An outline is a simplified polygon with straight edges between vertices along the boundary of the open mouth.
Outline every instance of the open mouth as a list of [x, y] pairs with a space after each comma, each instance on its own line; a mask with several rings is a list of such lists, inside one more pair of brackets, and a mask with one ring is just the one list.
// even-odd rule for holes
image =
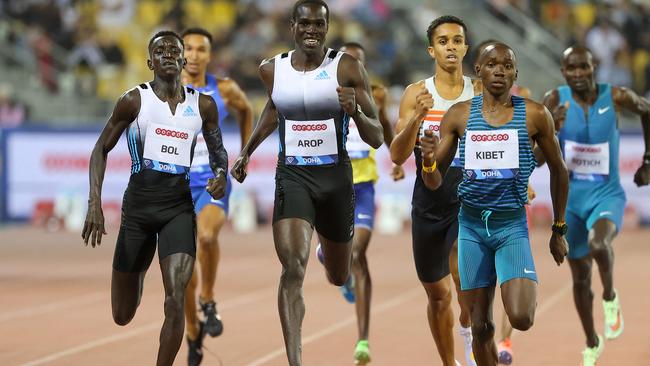
[[314, 38], [305, 38], [304, 40], [304, 44], [309, 47], [314, 47], [318, 45], [319, 41], [318, 39]]
[[449, 61], [452, 62], [456, 62], [458, 61], [458, 57], [455, 55], [449, 55], [445, 58]]

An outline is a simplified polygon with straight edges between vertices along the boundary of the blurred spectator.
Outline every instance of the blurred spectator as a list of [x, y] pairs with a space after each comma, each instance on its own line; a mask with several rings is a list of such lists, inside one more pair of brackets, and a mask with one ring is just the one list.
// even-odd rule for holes
[[57, 72], [55, 64], [55, 60], [53, 54], [54, 43], [48, 36], [39, 26], [35, 26], [30, 33], [30, 44], [34, 54], [42, 83], [47, 90], [53, 93], [58, 92], [58, 87]]
[[93, 30], [83, 29], [78, 34], [79, 40], [77, 45], [69, 56], [68, 63], [75, 75], [77, 92], [81, 95], [96, 95], [97, 77], [96, 70], [104, 61], [104, 56], [100, 48], [96, 38], [96, 34]]
[[100, 0], [99, 3], [100, 9], [97, 15], [97, 25], [103, 29], [119, 29], [130, 25], [133, 20], [133, 17], [135, 13], [136, 1], [134, 0]]
[[4, 84], [0, 84], [0, 128], [7, 128], [16, 127], [23, 123], [27, 116], [27, 111], [24, 105], [12, 99], [11, 86]]

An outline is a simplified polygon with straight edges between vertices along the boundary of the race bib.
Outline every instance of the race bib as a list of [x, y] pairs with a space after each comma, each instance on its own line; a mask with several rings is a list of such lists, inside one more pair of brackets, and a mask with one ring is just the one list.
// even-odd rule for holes
[[175, 166], [190, 168], [190, 157], [192, 144], [194, 136], [194, 131], [186, 128], [153, 123], [148, 126], [144, 147], [144, 153], [145, 165], [154, 165], [151, 168], [156, 170], [175, 173], [179, 173]]
[[202, 133], [198, 133], [191, 165], [191, 171], [198, 171], [211, 170], [209, 166], [209, 155], [206, 143]]
[[[426, 130], [431, 130], [435, 136], [440, 137], [440, 121], [433, 121], [424, 119], [422, 122], [419, 132], [419, 138], [424, 137]], [[461, 167], [460, 160], [460, 152], [459, 148], [461, 147], [457, 143], [457, 149], [453, 160], [451, 164], [452, 167]]]
[[285, 120], [285, 143], [286, 151], [285, 163], [289, 165], [320, 165], [333, 164], [338, 162], [338, 153], [336, 132], [333, 118], [326, 120], [298, 121], [289, 120]]
[[566, 140], [564, 145], [565, 149], [564, 153], [566, 165], [570, 173], [571, 179], [593, 181], [597, 182], [606, 181], [609, 175], [609, 161], [610, 163], [609, 143], [607, 142], [596, 144], [584, 144]]
[[349, 129], [347, 137], [346, 145], [346, 149], [351, 160], [352, 159], [360, 159], [367, 158], [370, 152], [370, 148], [368, 144], [363, 141], [359, 133], [359, 131], [354, 120], [350, 118], [349, 125]]
[[471, 180], [502, 179], [511, 179], [517, 176], [519, 171], [519, 147], [518, 134], [517, 130], [511, 129], [506, 130], [484, 131], [466, 131], [465, 146], [465, 174]]

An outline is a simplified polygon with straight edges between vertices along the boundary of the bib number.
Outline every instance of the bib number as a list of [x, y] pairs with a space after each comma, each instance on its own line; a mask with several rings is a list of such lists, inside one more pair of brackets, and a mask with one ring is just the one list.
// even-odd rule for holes
[[319, 165], [334, 164], [338, 162], [338, 153], [336, 133], [334, 119], [324, 120], [302, 121], [285, 120], [285, 138], [286, 154], [285, 163], [289, 165]]
[[486, 131], [467, 131], [465, 143], [465, 165], [464, 167], [466, 175], [471, 180], [504, 179], [511, 179], [517, 177], [519, 170], [519, 147], [518, 134], [517, 130], [509, 129], [508, 130]]
[[609, 175], [609, 164], [610, 160], [609, 143], [607, 142], [596, 144], [584, 144], [566, 140], [565, 143], [565, 162], [570, 173], [571, 179], [599, 182], [606, 181]]
[[[178, 173], [176, 166], [183, 168], [189, 168], [191, 160], [190, 157], [192, 144], [194, 137], [194, 131], [185, 128], [160, 124], [152, 123], [148, 127], [145, 141], [144, 152], [145, 165], [152, 165], [150, 168], [161, 171], [173, 173]], [[149, 164], [146, 163], [149, 159]]]

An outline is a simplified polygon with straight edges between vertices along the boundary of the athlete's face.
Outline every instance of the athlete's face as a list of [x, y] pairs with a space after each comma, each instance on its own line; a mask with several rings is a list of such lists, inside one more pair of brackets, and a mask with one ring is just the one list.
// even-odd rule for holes
[[296, 17], [292, 24], [292, 30], [296, 47], [308, 52], [320, 49], [322, 49], [328, 29], [327, 14], [327, 10], [322, 5], [314, 4], [304, 4], [297, 9]]
[[566, 81], [570, 88], [576, 91], [583, 91], [587, 90], [595, 84], [594, 75], [594, 65], [591, 53], [585, 50], [574, 50], [568, 49], [564, 57], [561, 70]]
[[366, 64], [366, 59], [364, 50], [358, 47], [352, 46], [348, 47], [342, 47], [340, 50], [344, 52], [349, 54], [359, 61], [365, 66]]
[[149, 69], [154, 71], [154, 74], [161, 76], [169, 76], [180, 75], [185, 61], [183, 55], [183, 47], [181, 44], [180, 40], [173, 36], [161, 36], [154, 40], [149, 50], [150, 58], [148, 61], [148, 65]]
[[488, 45], [480, 55], [475, 66], [477, 74], [481, 80], [485, 88], [493, 95], [501, 95], [509, 91], [517, 77], [516, 60], [514, 53], [510, 48], [502, 44]]
[[465, 38], [465, 34], [462, 26], [454, 23], [444, 23], [435, 28], [432, 38], [432, 46], [428, 46], [428, 51], [431, 57], [435, 60], [437, 64], [443, 67], [460, 67], [463, 59], [468, 49]]
[[185, 71], [191, 75], [195, 76], [205, 72], [210, 61], [211, 57], [211, 45], [209, 40], [206, 36], [198, 34], [189, 34], [183, 37], [185, 48], [184, 52], [186, 60]]

